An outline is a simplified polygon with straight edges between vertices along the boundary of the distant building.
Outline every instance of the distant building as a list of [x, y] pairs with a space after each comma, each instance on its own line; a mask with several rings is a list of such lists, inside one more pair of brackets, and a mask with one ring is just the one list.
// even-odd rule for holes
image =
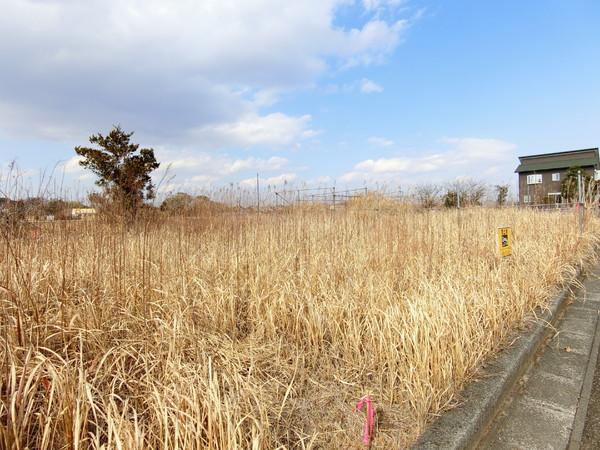
[[94, 208], [73, 208], [71, 214], [72, 218], [76, 219], [89, 218], [93, 217], [96, 213], [96, 209]]
[[562, 203], [561, 190], [562, 183], [568, 169], [572, 167], [579, 167], [585, 175], [594, 176], [595, 170], [600, 169], [599, 148], [586, 149], [542, 154], [519, 157], [520, 163], [515, 171], [519, 176], [519, 204]]

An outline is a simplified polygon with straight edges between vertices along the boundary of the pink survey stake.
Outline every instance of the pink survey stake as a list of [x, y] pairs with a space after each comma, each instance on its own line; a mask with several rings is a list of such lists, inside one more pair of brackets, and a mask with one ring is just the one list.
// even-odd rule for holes
[[366, 415], [364, 427], [363, 432], [363, 442], [365, 446], [369, 446], [373, 437], [374, 426], [375, 418], [375, 412], [372, 400], [370, 396], [366, 395], [358, 401], [355, 410], [358, 411], [362, 411], [364, 406], [366, 405]]

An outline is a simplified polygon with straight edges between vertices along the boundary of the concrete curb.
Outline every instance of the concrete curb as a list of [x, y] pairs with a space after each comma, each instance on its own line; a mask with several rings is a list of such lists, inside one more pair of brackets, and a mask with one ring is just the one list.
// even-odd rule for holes
[[500, 353], [493, 361], [489, 362], [478, 380], [466, 386], [461, 395], [463, 400], [459, 406], [443, 414], [427, 428], [412, 448], [415, 450], [452, 449], [465, 449], [474, 448], [490, 423], [494, 418], [505, 400], [507, 400], [515, 384], [527, 369], [540, 346], [552, 329], [565, 306], [577, 281], [584, 278], [583, 270], [579, 270], [575, 279], [563, 291], [550, 301], [549, 307], [537, 316], [532, 328], [520, 334], [516, 342], [509, 348]]

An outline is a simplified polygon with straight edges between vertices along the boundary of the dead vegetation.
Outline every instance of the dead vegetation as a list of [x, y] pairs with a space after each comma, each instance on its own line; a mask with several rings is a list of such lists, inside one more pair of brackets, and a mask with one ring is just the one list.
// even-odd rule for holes
[[[210, 212], [201, 217], [150, 218], [130, 228], [99, 221], [52, 223], [35, 234], [4, 235], [0, 255], [0, 299], [2, 306], [0, 397], [0, 447], [8, 449], [102, 448], [131, 449], [163, 448], [182, 449], [360, 448], [361, 416], [352, 409], [363, 394], [372, 394], [378, 409], [378, 427], [374, 448], [400, 448], [411, 443], [434, 414], [452, 404], [456, 392], [537, 306], [543, 306], [556, 289], [574, 276], [577, 266], [591, 260], [600, 234], [597, 219], [589, 218], [585, 234], [579, 237], [574, 215], [510, 209], [419, 211], [385, 205], [367, 210], [358, 205], [341, 211], [305, 208], [267, 214]], [[512, 225], [516, 241], [513, 257], [502, 260], [496, 253], [496, 227]]]

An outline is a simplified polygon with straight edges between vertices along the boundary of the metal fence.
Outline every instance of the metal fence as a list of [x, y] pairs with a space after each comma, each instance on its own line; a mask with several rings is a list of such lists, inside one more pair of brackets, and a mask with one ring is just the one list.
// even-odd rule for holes
[[563, 211], [570, 210], [577, 207], [578, 203], [576, 202], [567, 202], [563, 203], [557, 203], [535, 204], [520, 204], [519, 206], [523, 208], [529, 209], [548, 210], [558, 210]]
[[319, 204], [330, 205], [334, 207], [338, 206], [342, 206], [349, 200], [359, 197], [365, 196], [369, 193], [367, 187], [363, 188], [340, 190], [335, 187], [311, 188], [275, 191], [275, 206], [281, 206], [305, 204]]

